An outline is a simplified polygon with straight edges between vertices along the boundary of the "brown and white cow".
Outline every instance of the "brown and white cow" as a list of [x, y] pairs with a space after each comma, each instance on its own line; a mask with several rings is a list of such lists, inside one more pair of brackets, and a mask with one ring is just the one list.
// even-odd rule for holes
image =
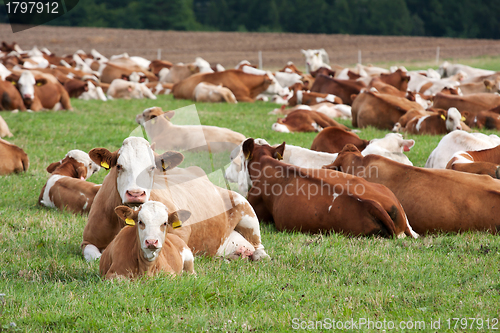
[[481, 150], [471, 151], [460, 151], [455, 153], [446, 165], [446, 169], [450, 169], [465, 172], [477, 174], [485, 174], [498, 179], [500, 178], [500, 145], [495, 147]]
[[332, 164], [324, 167], [362, 177], [371, 182], [384, 185], [392, 191], [402, 204], [411, 226], [417, 233], [422, 234], [440, 232], [461, 232], [477, 230], [482, 231], [488, 231], [495, 234], [500, 230], [500, 224], [495, 211], [484, 207], [496, 207], [500, 205], [500, 183], [488, 176], [462, 173], [451, 170], [441, 170], [427, 169], [404, 165], [379, 156], [373, 155], [363, 156], [353, 145], [347, 145]]
[[173, 67], [173, 64], [170, 62], [165, 60], [161, 60], [155, 59], [157, 60], [152, 60], [150, 64], [149, 65], [149, 70], [154, 74], [158, 76], [161, 69], [165, 68], [169, 69]]
[[194, 101], [199, 102], [209, 102], [213, 103], [222, 102], [233, 103], [237, 103], [236, 97], [234, 95], [228, 88], [222, 87], [222, 85], [216, 85], [209, 83], [204, 82], [200, 82], [195, 88], [193, 92], [193, 97]]
[[456, 108], [450, 108], [448, 111], [442, 110], [441, 111], [430, 115], [421, 115], [414, 117], [408, 122], [404, 128], [404, 131], [413, 134], [420, 134], [439, 135], [448, 133], [455, 130], [471, 130], [468, 128], [462, 128], [462, 121], [465, 120]]
[[361, 139], [358, 135], [350, 131], [347, 131], [344, 129], [336, 127], [328, 127], [321, 131], [314, 139], [311, 148], [311, 150], [330, 153], [337, 153], [341, 151], [345, 145], [349, 143], [355, 145], [361, 152], [369, 144], [369, 140], [365, 140]]
[[172, 66], [169, 70], [166, 75], [159, 73], [160, 81], [161, 82], [171, 83], [176, 84], [189, 77], [195, 74], [200, 73], [200, 68], [194, 64], [177, 64]]
[[301, 168], [281, 162], [285, 144], [275, 147], [255, 144], [251, 137], [243, 143], [244, 170], [251, 183], [251, 187], [248, 193], [248, 200], [254, 208], [260, 220], [273, 222], [278, 230], [298, 231], [311, 233], [330, 230], [340, 233], [358, 236], [369, 235], [376, 235], [404, 237], [404, 235], [415, 236], [408, 224], [402, 207], [392, 192], [383, 186], [372, 184], [360, 178], [330, 170]]
[[162, 202], [171, 211], [182, 209], [190, 211], [192, 215], [189, 222], [182, 229], [172, 231], [186, 241], [192, 252], [209, 255], [227, 256], [242, 253], [249, 255], [254, 261], [268, 256], [261, 243], [259, 221], [247, 200], [237, 193], [213, 185], [208, 179], [187, 169], [174, 168], [184, 160], [182, 154], [170, 151], [158, 156], [144, 138], [130, 137], [125, 139], [121, 148], [115, 152], [111, 152], [104, 148], [94, 148], [89, 154], [93, 161], [110, 170], [94, 200], [83, 234], [82, 250], [85, 258], [91, 260], [98, 258], [104, 250], [123, 227], [123, 223], [119, 220], [114, 211], [117, 206], [122, 205], [133, 206], [142, 204], [150, 200]]
[[215, 126], [199, 125], [175, 125], [170, 121], [175, 115], [175, 111], [164, 112], [160, 107], [151, 107], [136, 116], [136, 122], [145, 128], [151, 142], [155, 143], [157, 149], [172, 150], [211, 151], [212, 153], [232, 151], [234, 147], [240, 144], [246, 137], [242, 134], [229, 129]]
[[8, 126], [5, 120], [0, 115], [0, 138], [5, 137], [12, 137], [13, 135], [10, 131]]
[[23, 99], [19, 91], [15, 86], [15, 81], [9, 82], [11, 81], [6, 81], [0, 80], [0, 99], [1, 97], [0, 105], [0, 109], [5, 110], [15, 110], [26, 111], [26, 107], [24, 104]]
[[80, 150], [70, 150], [61, 161], [51, 163], [46, 169], [51, 175], [42, 189], [38, 200], [38, 204], [51, 208], [56, 208], [60, 210], [66, 210], [76, 214], [88, 213], [90, 210], [95, 197], [101, 185], [85, 181], [93, 174], [99, 171], [100, 167], [93, 162], [87, 153]]
[[332, 94], [342, 99], [343, 103], [348, 105], [352, 105], [353, 101], [352, 96], [360, 93], [361, 89], [365, 88], [367, 85], [360, 81], [344, 80], [333, 78], [323, 75], [318, 75], [315, 79], [314, 83], [310, 89], [312, 93], [313, 92]]
[[155, 100], [157, 98], [146, 85], [145, 83], [141, 83], [129, 81], [121, 79], [115, 79], [110, 85], [107, 90], [107, 99], [116, 99], [120, 98], [127, 99], [139, 99], [146, 98]]
[[258, 75], [246, 73], [240, 70], [230, 69], [222, 72], [208, 73], [204, 73], [193, 75], [174, 85], [173, 90], [173, 94], [175, 98], [186, 99], [191, 99], [195, 88], [200, 82], [207, 82], [217, 85], [221, 85], [230, 89], [233, 93], [238, 101], [253, 102], [258, 95], [266, 90], [273, 82], [272, 78], [268, 75]]
[[349, 130], [349, 128], [339, 123], [322, 113], [310, 110], [299, 109], [290, 113], [284, 118], [278, 118], [276, 123], [272, 124], [272, 130], [285, 133], [300, 132], [320, 132], [324, 128], [333, 126]]
[[317, 93], [313, 92], [300, 90], [296, 90], [288, 100], [288, 106], [303, 105], [309, 105], [309, 106], [318, 104], [324, 102], [328, 102], [336, 104], [343, 104], [342, 99], [337, 96], [330, 94]]
[[134, 278], [144, 275], [153, 276], [161, 272], [180, 274], [183, 270], [194, 275], [194, 260], [193, 253], [182, 239], [168, 231], [174, 225], [177, 229], [190, 217], [190, 213], [186, 211], [169, 212], [166, 206], [160, 202], [154, 201], [148, 201], [135, 210], [126, 206], [119, 206], [115, 208], [115, 212], [126, 225], [115, 237], [102, 254], [99, 265], [100, 274], [107, 279], [127, 277]]
[[472, 128], [485, 129], [493, 130], [500, 129], [500, 114], [496, 112], [490, 111], [480, 111], [474, 114], [469, 113], [468, 111], [465, 111], [462, 113], [466, 120], [466, 124]]
[[28, 156], [23, 149], [0, 138], [0, 175], [6, 175], [12, 173], [18, 173], [23, 172], [28, 170], [29, 164], [29, 160]]
[[121, 64], [115, 63], [107, 63], [103, 69], [100, 78], [102, 83], [112, 83], [116, 79], [121, 79], [125, 76], [128, 77], [134, 72], [138, 73], [142, 73], [149, 81], [155, 81], [158, 79], [155, 75], [144, 68], [136, 64], [130, 64], [126, 66]]
[[471, 115], [481, 111], [491, 110], [500, 104], [500, 95], [496, 94], [484, 93], [479, 93], [463, 96], [438, 93], [434, 96], [433, 101], [433, 107], [435, 108], [448, 109], [452, 107], [456, 107], [460, 112], [468, 111]]
[[405, 98], [381, 93], [375, 90], [365, 91], [357, 96], [352, 106], [352, 126], [363, 128], [369, 126], [373, 126], [380, 129], [392, 130], [395, 124], [404, 114], [410, 110], [415, 109], [423, 111], [423, 107], [418, 103], [409, 101]]

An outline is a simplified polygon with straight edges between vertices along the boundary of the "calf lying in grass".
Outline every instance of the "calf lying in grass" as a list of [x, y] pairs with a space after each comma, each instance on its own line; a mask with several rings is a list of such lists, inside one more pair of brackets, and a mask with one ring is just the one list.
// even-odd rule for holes
[[80, 150], [71, 150], [66, 154], [65, 158], [60, 161], [52, 163], [47, 167], [47, 171], [52, 174], [42, 189], [39, 198], [38, 203], [47, 207], [63, 210], [67, 209], [69, 211], [76, 214], [88, 213], [92, 205], [94, 198], [101, 186], [90, 182], [86, 181], [92, 174], [100, 170], [100, 167], [92, 161], [87, 153]]
[[166, 206], [156, 201], [147, 201], [136, 211], [126, 206], [119, 206], [115, 208], [116, 214], [129, 226], [122, 229], [104, 251], [100, 260], [100, 274], [107, 279], [122, 277], [134, 278], [142, 275], [153, 276], [161, 271], [176, 274], [186, 271], [194, 274], [194, 258], [190, 249], [181, 238], [167, 231], [168, 229], [177, 228], [191, 216], [190, 212], [182, 210], [169, 214]]

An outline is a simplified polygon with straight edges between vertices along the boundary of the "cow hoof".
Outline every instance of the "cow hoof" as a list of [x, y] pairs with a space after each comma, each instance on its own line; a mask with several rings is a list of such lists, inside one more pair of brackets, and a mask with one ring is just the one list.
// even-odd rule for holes
[[254, 261], [258, 261], [262, 259], [270, 259], [270, 257], [263, 248], [259, 248], [261, 249], [256, 249], [256, 250], [251, 257], [252, 260]]
[[89, 262], [100, 258], [101, 257], [101, 253], [98, 248], [93, 245], [89, 244], [90, 245], [86, 245], [83, 252], [84, 258]]

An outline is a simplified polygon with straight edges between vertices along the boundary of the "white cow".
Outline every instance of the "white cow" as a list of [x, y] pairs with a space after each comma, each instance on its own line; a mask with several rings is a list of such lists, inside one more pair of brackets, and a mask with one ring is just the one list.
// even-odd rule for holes
[[322, 67], [325, 67], [331, 69], [329, 65], [329, 58], [327, 52], [323, 49], [312, 49], [304, 50], [302, 49], [301, 51], [305, 58], [306, 67], [307, 73], [313, 72]]
[[500, 138], [496, 135], [487, 135], [480, 133], [469, 133], [462, 130], [456, 130], [445, 135], [441, 140], [436, 148], [431, 153], [425, 165], [426, 168], [444, 169], [451, 158], [456, 151], [474, 151], [492, 148], [500, 144]]
[[78, 99], [87, 100], [98, 100], [107, 101], [106, 95], [104, 93], [101, 87], [100, 86], [96, 87], [91, 81], [87, 81], [87, 84], [88, 90], [82, 93], [78, 98]]
[[141, 98], [158, 99], [145, 84], [141, 83], [133, 82], [121, 79], [114, 79], [110, 85], [107, 92], [107, 98], [110, 99], [120, 98], [129, 99], [143, 99]]

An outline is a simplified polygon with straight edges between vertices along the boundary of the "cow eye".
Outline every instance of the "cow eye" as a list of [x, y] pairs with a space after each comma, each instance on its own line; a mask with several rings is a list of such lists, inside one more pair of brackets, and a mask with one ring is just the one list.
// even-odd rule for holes
[[123, 167], [119, 164], [117, 165], [116, 166], [116, 167], [119, 172], [122, 168]]
[[166, 222], [162, 225], [167, 226], [167, 222]]
[[154, 171], [156, 167], [154, 165], [149, 168], [149, 172], [153, 172]]
[[143, 223], [140, 219], [140, 221], [138, 221], [138, 224], [142, 226], [144, 226], [144, 221]]

